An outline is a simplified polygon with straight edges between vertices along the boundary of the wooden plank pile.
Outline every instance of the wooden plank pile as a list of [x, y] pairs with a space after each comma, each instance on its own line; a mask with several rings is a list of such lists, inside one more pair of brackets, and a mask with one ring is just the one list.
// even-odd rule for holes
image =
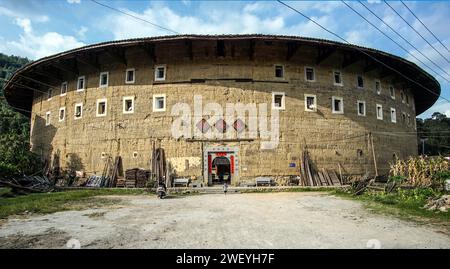
[[342, 182], [338, 174], [334, 170], [330, 170], [322, 168], [321, 170], [315, 168], [310, 158], [307, 150], [306, 149], [303, 151], [302, 158], [300, 168], [300, 180], [299, 185], [306, 186], [335, 186], [342, 185]]
[[146, 183], [148, 182], [150, 174], [150, 170], [145, 170], [141, 168], [132, 168], [134, 169], [129, 169], [125, 171], [125, 187], [130, 188], [135, 188], [133, 187], [142, 188], [146, 187]]
[[0, 179], [0, 186], [9, 187], [11, 188], [13, 192], [22, 194], [33, 193], [50, 192], [55, 190], [56, 188], [53, 182], [50, 181], [47, 177], [43, 176], [24, 176], [20, 177], [5, 179]]

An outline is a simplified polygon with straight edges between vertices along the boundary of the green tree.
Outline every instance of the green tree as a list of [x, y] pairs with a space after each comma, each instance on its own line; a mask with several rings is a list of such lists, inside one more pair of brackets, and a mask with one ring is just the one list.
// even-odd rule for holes
[[450, 155], [450, 119], [444, 114], [437, 112], [432, 114], [431, 118], [423, 119], [417, 119], [417, 127], [419, 147], [419, 153], [422, 153], [422, 144], [421, 139], [425, 139], [425, 154], [430, 155]]

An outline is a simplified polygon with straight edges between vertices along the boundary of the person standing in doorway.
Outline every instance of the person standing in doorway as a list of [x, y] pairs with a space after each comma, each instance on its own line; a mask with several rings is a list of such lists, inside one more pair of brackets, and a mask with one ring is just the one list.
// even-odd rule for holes
[[223, 190], [225, 195], [226, 195], [228, 187], [227, 183], [225, 182], [223, 186]]

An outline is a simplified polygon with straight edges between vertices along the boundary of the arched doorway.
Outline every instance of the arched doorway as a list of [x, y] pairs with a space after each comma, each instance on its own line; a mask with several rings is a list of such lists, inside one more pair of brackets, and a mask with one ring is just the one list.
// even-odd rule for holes
[[231, 180], [231, 171], [230, 160], [226, 157], [221, 156], [213, 159], [212, 164], [212, 183], [215, 184], [221, 184], [225, 183], [230, 184]]

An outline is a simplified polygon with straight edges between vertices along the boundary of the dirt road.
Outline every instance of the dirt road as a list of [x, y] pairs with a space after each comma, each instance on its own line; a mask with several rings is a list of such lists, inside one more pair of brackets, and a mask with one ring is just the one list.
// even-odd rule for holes
[[45, 215], [19, 219], [10, 218], [0, 226], [0, 248], [66, 248], [68, 244], [72, 247], [91, 248], [365, 248], [369, 247], [394, 248], [450, 248], [450, 236], [436, 227], [400, 220], [395, 218], [369, 212], [358, 202], [346, 200], [321, 193], [293, 193], [235, 194], [226, 196], [221, 194], [199, 195], [160, 200], [147, 196], [121, 196], [115, 197], [119, 202], [115, 205], [102, 208], [77, 211], [68, 211]]

